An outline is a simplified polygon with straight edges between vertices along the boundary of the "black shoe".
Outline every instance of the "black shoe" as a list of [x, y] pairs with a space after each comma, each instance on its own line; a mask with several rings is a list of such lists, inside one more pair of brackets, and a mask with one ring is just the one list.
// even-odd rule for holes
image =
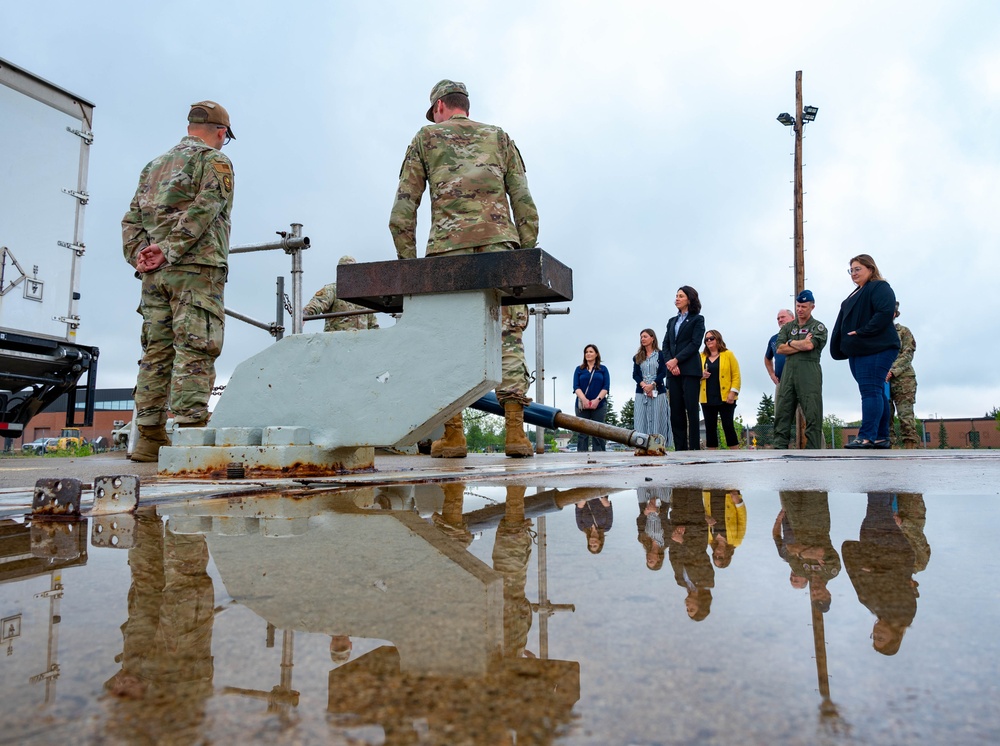
[[887, 450], [892, 448], [891, 443], [889, 439], [882, 440], [877, 440], [873, 442], [873, 447], [876, 449], [882, 449]]
[[875, 445], [872, 441], [859, 439], [852, 440], [844, 445], [844, 449], [871, 449], [875, 447]]

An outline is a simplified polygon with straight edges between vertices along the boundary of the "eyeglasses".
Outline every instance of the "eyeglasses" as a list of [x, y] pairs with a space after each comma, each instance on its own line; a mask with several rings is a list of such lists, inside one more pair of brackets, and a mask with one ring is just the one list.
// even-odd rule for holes
[[714, 337], [706, 337], [705, 340], [706, 344], [708, 342], [712, 342], [716, 341], [716, 338]]
[[864, 268], [862, 267], [852, 267], [847, 270], [848, 274], [852, 275], [860, 273]]
[[217, 125], [217, 129], [222, 130], [227, 130], [227, 135], [225, 138], [223, 145], [228, 145], [232, 141], [232, 137], [228, 136], [228, 126], [224, 125]]

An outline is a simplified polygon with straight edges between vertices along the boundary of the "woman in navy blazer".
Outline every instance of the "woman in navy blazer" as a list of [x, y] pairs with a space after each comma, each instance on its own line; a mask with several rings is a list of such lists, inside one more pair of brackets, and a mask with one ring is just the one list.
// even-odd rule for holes
[[676, 451], [700, 450], [699, 420], [699, 396], [703, 369], [699, 350], [705, 331], [705, 322], [701, 313], [701, 304], [697, 291], [688, 285], [678, 288], [675, 299], [678, 315], [669, 321], [664, 336], [663, 354], [667, 359], [667, 385], [670, 401], [671, 425]]

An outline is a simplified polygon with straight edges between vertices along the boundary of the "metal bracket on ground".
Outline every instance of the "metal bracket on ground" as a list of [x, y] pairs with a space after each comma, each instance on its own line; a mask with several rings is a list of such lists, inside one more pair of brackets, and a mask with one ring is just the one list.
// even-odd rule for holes
[[32, 517], [53, 519], [74, 520], [80, 516], [80, 506], [82, 485], [80, 479], [70, 478], [44, 478], [36, 481], [33, 497], [32, 508]]
[[140, 481], [138, 475], [116, 475], [95, 477], [94, 484], [94, 500], [90, 515], [105, 515], [132, 512], [137, 508], [139, 497]]

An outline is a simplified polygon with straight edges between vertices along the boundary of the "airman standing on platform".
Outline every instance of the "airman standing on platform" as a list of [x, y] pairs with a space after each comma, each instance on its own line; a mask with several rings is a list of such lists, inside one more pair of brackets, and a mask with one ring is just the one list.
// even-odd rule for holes
[[[400, 259], [416, 258], [416, 215], [424, 190], [429, 185], [431, 200], [431, 227], [426, 255], [433, 256], [495, 252], [537, 247], [538, 213], [527, 186], [524, 165], [516, 145], [501, 128], [469, 120], [469, 94], [464, 84], [443, 79], [432, 89], [427, 119], [433, 123], [420, 129], [409, 146], [402, 165], [396, 198], [391, 213], [389, 227]], [[526, 396], [531, 378], [525, 362], [522, 335], [529, 320], [526, 305], [502, 307], [502, 381], [495, 394], [506, 412], [506, 456], [531, 457], [534, 451], [523, 430], [523, 407], [532, 401]], [[432, 443], [432, 457], [463, 457], [468, 454], [461, 411], [445, 423], [445, 438]]]
[[122, 223], [124, 256], [143, 283], [139, 311], [143, 317], [141, 343], [143, 352], [135, 390], [136, 418], [140, 437], [131, 455], [132, 461], [156, 462], [160, 446], [170, 444], [165, 429], [168, 405], [179, 427], [201, 427], [209, 420], [209, 400], [215, 380], [215, 361], [222, 351], [224, 326], [224, 287], [227, 275], [234, 179], [232, 163], [220, 150], [233, 136], [228, 111], [213, 101], [201, 101], [190, 106], [187, 134], [176, 147], [150, 162], [142, 171], [137, 189]]
[[[337, 296], [337, 288], [336, 283], [329, 283], [316, 292], [313, 297], [303, 308], [303, 316], [307, 316], [340, 312], [363, 311], [364, 307], [341, 300]], [[373, 312], [359, 315], [334, 318], [328, 318], [324, 320], [324, 332], [330, 332], [354, 330], [379, 329], [379, 325]], [[337, 265], [356, 264], [355, 259], [350, 256], [342, 256]]]

